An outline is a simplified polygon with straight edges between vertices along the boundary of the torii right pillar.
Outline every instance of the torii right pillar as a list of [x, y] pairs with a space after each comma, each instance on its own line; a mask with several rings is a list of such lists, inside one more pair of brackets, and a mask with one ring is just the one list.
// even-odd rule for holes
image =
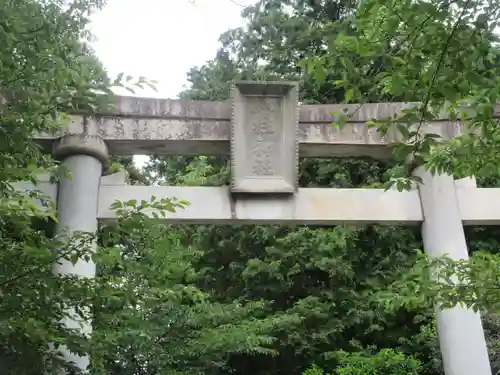
[[[475, 188], [475, 179], [466, 179], [455, 181], [451, 175], [434, 175], [420, 167], [414, 173], [423, 180], [418, 186], [424, 218], [422, 226], [422, 235], [425, 251], [431, 256], [439, 257], [446, 255], [455, 260], [468, 259], [468, 251], [456, 192], [456, 188]], [[440, 309], [436, 306], [436, 316], [439, 340], [445, 375], [492, 375], [483, 327], [479, 313], [476, 313], [472, 310], [458, 305], [450, 309]]]

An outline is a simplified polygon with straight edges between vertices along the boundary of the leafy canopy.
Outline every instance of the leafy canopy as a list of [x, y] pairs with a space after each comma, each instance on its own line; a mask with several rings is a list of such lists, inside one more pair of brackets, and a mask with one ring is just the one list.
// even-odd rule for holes
[[[71, 364], [63, 363], [55, 351], [49, 348], [50, 342], [57, 348], [63, 345], [78, 353], [88, 352], [88, 339], [76, 330], [69, 329], [61, 323], [68, 313], [68, 306], [86, 318], [92, 302], [94, 288], [91, 281], [68, 275], [53, 276], [52, 265], [60, 260], [75, 261], [79, 258], [90, 259], [89, 245], [92, 235], [75, 233], [75, 241], [66, 242], [59, 236], [54, 236], [53, 225], [57, 220], [52, 202], [38, 192], [21, 192], [14, 189], [13, 182], [30, 181], [37, 184], [42, 173], [55, 173], [57, 165], [39, 144], [30, 139], [34, 133], [54, 131], [66, 122], [68, 113], [93, 111], [110, 103], [110, 91], [114, 85], [122, 85], [120, 79], [111, 81], [89, 46], [88, 24], [90, 12], [101, 8], [105, 2], [101, 0], [79, 0], [69, 1], [47, 0], [5, 0], [0, 2], [0, 40], [3, 48], [0, 54], [0, 297], [0, 363], [3, 373], [21, 375], [58, 373], [61, 368], [72, 368]], [[36, 201], [42, 201], [41, 208]]]

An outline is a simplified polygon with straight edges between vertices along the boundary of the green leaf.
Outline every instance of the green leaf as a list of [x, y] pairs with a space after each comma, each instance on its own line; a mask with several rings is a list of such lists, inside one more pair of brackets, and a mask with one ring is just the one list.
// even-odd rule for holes
[[354, 90], [351, 86], [351, 88], [347, 89], [345, 93], [344, 100], [347, 103], [351, 102], [354, 96]]

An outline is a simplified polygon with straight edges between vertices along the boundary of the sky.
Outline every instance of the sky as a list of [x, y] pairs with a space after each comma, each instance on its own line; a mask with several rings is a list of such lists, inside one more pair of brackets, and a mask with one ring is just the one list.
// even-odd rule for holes
[[[135, 95], [162, 98], [175, 98], [186, 83], [186, 74], [190, 68], [201, 65], [206, 61], [214, 57], [217, 49], [219, 35], [228, 29], [244, 25], [240, 15], [244, 6], [254, 2], [250, 0], [108, 0], [107, 8], [93, 15], [91, 29], [97, 40], [93, 45], [98, 56], [113, 77], [122, 72], [137, 77], [141, 76], [157, 81], [157, 92], [149, 89], [135, 91]], [[129, 95], [127, 91], [115, 93]]]
[[[92, 19], [91, 30], [96, 39], [92, 46], [112, 77], [122, 73], [136, 77], [144, 76], [148, 79], [157, 81], [156, 91], [149, 89], [135, 89], [134, 96], [165, 98], [175, 98], [187, 83], [186, 74], [190, 68], [201, 65], [215, 56], [220, 34], [229, 29], [244, 25], [240, 15], [244, 6], [254, 2], [254, 0], [109, 0], [106, 8], [94, 15]], [[138, 167], [144, 166], [149, 157], [142, 155], [136, 155], [133, 160]], [[117, 95], [133, 95], [127, 90], [114, 90]]]

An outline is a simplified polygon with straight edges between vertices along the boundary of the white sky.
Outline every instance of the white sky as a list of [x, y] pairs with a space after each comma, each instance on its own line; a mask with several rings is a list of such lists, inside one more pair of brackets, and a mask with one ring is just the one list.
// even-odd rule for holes
[[[135, 91], [135, 96], [166, 98], [175, 98], [187, 83], [186, 74], [192, 67], [201, 65], [215, 56], [220, 34], [229, 29], [244, 25], [240, 15], [244, 6], [255, 2], [255, 0], [108, 0], [108, 5], [104, 10], [94, 15], [91, 30], [97, 40], [93, 45], [98, 56], [113, 78], [120, 73], [137, 77], [141, 76], [157, 81], [156, 92], [149, 89]], [[142, 167], [149, 158], [143, 155], [137, 155], [133, 158], [137, 166]], [[116, 94], [131, 95], [127, 90], [116, 90]]]
[[[219, 35], [228, 29], [243, 25], [240, 14], [244, 6], [255, 2], [251, 0], [108, 0], [108, 5], [104, 10], [94, 15], [91, 28], [98, 41], [93, 44], [97, 54], [112, 77], [122, 72], [136, 77], [141, 76], [158, 81], [157, 92], [150, 90], [136, 90], [135, 96], [146, 96], [162, 98], [175, 98], [186, 83], [186, 74], [190, 68], [199, 65], [214, 57], [218, 46]], [[120, 91], [119, 94], [131, 95]]]

